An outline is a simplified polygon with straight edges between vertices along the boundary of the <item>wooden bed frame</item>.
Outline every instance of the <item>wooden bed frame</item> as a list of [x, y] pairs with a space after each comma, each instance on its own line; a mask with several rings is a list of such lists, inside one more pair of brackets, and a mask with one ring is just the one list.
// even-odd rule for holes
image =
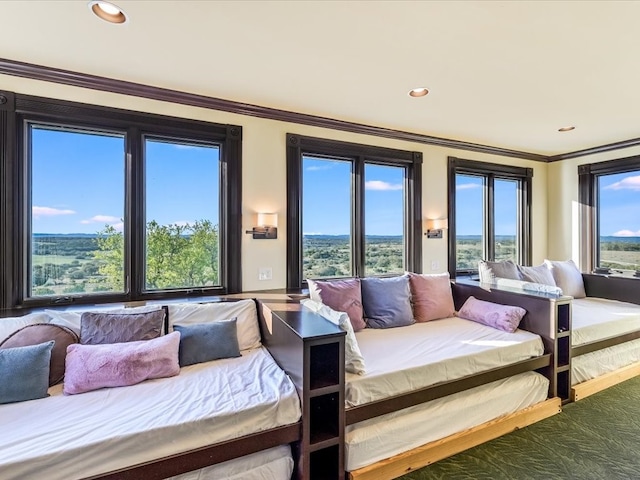
[[[238, 458], [284, 444], [293, 444], [302, 438], [302, 420], [292, 424], [282, 426], [191, 450], [97, 475], [84, 478], [88, 480], [159, 480]], [[255, 295], [240, 294], [232, 296], [189, 299], [194, 303], [208, 303], [234, 301], [245, 299], [255, 299]], [[165, 312], [165, 333], [168, 329], [168, 309], [165, 302], [147, 302], [142, 304], [161, 304]], [[85, 309], [92, 307], [90, 305], [77, 308]], [[275, 295], [275, 297], [286, 297], [282, 295]]]
[[[603, 298], [636, 304], [640, 305], [640, 279], [635, 278], [593, 274], [582, 274], [587, 297]], [[640, 361], [627, 366], [573, 386], [571, 390], [571, 401], [577, 401], [619, 383], [634, 377], [640, 374]], [[572, 358], [634, 340], [640, 338], [640, 329], [632, 332], [595, 341], [572, 347], [571, 352]]]
[[[518, 304], [527, 309], [524, 328], [542, 336], [546, 352], [541, 356], [454, 380], [445, 382], [344, 410], [344, 357], [321, 360], [322, 364], [315, 367], [315, 371], [339, 369], [339, 375], [335, 377], [339, 384], [322, 388], [333, 388], [337, 391], [335, 407], [322, 414], [318, 422], [336, 425], [324, 442], [338, 442], [333, 454], [321, 452], [331, 449], [313, 441], [313, 419], [306, 418], [318, 413], [313, 407], [314, 396], [308, 391], [309, 383], [315, 380], [307, 378], [314, 370], [310, 348], [313, 342], [335, 342], [337, 333], [321, 332], [323, 318], [303, 308], [294, 300], [278, 302], [270, 301], [259, 302], [262, 328], [268, 332], [262, 336], [277, 362], [289, 374], [301, 393], [303, 416], [303, 437], [297, 450], [298, 478], [305, 479], [327, 478], [378, 479], [390, 479], [491, 439], [560, 412], [561, 400], [558, 396], [558, 377], [567, 369], [556, 365], [555, 317], [550, 310], [548, 298], [535, 295], [525, 295], [504, 291], [492, 291], [481, 288], [477, 282], [457, 282], [451, 285], [457, 310], [471, 294], [480, 299], [506, 304]], [[528, 371], [538, 371], [550, 379], [549, 399], [534, 406], [396, 456], [351, 472], [344, 472], [344, 427], [352, 424], [518, 374]], [[313, 455], [319, 452], [322, 463], [313, 461]], [[323, 323], [337, 329], [327, 320]], [[311, 332], [312, 325], [319, 330]]]

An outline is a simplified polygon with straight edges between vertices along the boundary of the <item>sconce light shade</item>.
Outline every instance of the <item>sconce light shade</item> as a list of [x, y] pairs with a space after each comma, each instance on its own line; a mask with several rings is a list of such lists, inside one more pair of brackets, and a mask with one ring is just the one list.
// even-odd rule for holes
[[428, 238], [443, 238], [443, 229], [448, 229], [448, 219], [444, 218], [445, 219], [426, 219], [426, 228], [427, 230], [425, 234]]
[[258, 226], [246, 231], [247, 234], [252, 234], [253, 239], [277, 239], [277, 213], [258, 213], [257, 218]]

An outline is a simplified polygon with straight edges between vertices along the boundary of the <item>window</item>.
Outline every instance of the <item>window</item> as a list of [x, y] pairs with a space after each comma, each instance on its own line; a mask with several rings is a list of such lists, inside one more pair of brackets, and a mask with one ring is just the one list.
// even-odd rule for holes
[[640, 196], [640, 156], [579, 166], [580, 201], [584, 205], [582, 223], [583, 227], [581, 243], [585, 245], [581, 261], [583, 269], [589, 271], [595, 268], [616, 274], [631, 275], [640, 270]]
[[419, 153], [290, 135], [287, 139], [288, 224], [300, 227], [287, 229], [287, 284], [289, 288], [302, 288], [308, 279], [401, 274], [404, 270], [421, 271], [421, 222], [420, 193], [422, 157]]
[[51, 305], [71, 302], [90, 303], [234, 292], [241, 290], [240, 261], [241, 128], [25, 96], [15, 95], [6, 115], [0, 118], [0, 125], [8, 139], [14, 137], [18, 149], [3, 148], [5, 167], [2, 173], [3, 198], [13, 198], [13, 202], [3, 203], [2, 219], [7, 228], [2, 233], [5, 286], [16, 284], [18, 288], [3, 288], [3, 307]]
[[529, 233], [530, 229], [530, 206], [532, 169], [513, 167], [461, 159], [449, 157], [449, 271], [451, 276], [478, 272], [478, 260], [511, 260], [517, 263], [530, 264], [530, 257]]

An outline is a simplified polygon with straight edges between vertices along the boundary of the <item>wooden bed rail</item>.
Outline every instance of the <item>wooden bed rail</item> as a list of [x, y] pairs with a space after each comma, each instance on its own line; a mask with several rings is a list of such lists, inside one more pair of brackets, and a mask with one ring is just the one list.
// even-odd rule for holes
[[168, 477], [178, 475], [277, 446], [297, 441], [301, 435], [301, 422], [276, 428], [265, 431], [218, 443], [208, 446], [173, 455], [106, 473], [84, 478], [84, 480], [161, 480]]

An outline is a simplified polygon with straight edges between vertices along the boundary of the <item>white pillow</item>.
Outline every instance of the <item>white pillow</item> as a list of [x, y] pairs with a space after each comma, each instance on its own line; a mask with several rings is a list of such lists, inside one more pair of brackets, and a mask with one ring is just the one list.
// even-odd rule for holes
[[237, 330], [239, 349], [244, 350], [261, 347], [261, 339], [255, 302], [250, 299], [237, 301], [199, 304], [190, 303], [182, 304], [168, 304], [169, 312], [169, 334], [173, 331], [173, 324], [186, 325], [214, 322], [215, 321], [228, 320], [235, 317], [237, 321]]
[[481, 283], [492, 283], [497, 278], [504, 278], [517, 280], [521, 279], [518, 267], [513, 261], [509, 260], [494, 262], [490, 261], [480, 260], [478, 263], [478, 270]]
[[551, 272], [545, 263], [537, 266], [524, 266], [518, 265], [518, 269], [521, 275], [521, 279], [528, 282], [544, 284], [554, 286], [556, 286], [556, 283]]
[[309, 299], [305, 299], [300, 302], [303, 306], [320, 315], [334, 324], [338, 326], [342, 330], [346, 332], [345, 345], [345, 370], [351, 373], [362, 375], [365, 373], [365, 366], [364, 359], [358, 346], [357, 341], [349, 316], [344, 312], [338, 312], [319, 302]]
[[586, 297], [583, 278], [581, 272], [572, 260], [564, 261], [555, 261], [545, 260], [545, 263], [550, 270], [555, 281], [556, 285], [560, 286], [565, 294], [577, 298], [582, 298]]
[[[149, 306], [131, 307], [121, 307], [115, 308], [107, 306], [103, 308], [94, 306], [90, 308], [79, 310], [44, 310], [51, 318], [50, 323], [66, 327], [70, 329], [80, 336], [81, 321], [81, 317], [84, 312], [106, 312], [116, 314], [124, 314], [145, 313], [161, 309], [162, 305], [147, 305]], [[164, 334], [164, 327], [161, 333]]]
[[33, 313], [18, 317], [12, 317], [0, 318], [0, 343], [2, 342], [13, 333], [18, 330], [29, 325], [41, 323], [48, 323], [52, 319], [45, 313]]
[[517, 280], [501, 278], [497, 278], [492, 283], [498, 286], [498, 287], [502, 286], [523, 289], [521, 290], [545, 293], [549, 293], [559, 295], [563, 295], [563, 290], [557, 286], [553, 286], [545, 284], [522, 281], [523, 280]]

